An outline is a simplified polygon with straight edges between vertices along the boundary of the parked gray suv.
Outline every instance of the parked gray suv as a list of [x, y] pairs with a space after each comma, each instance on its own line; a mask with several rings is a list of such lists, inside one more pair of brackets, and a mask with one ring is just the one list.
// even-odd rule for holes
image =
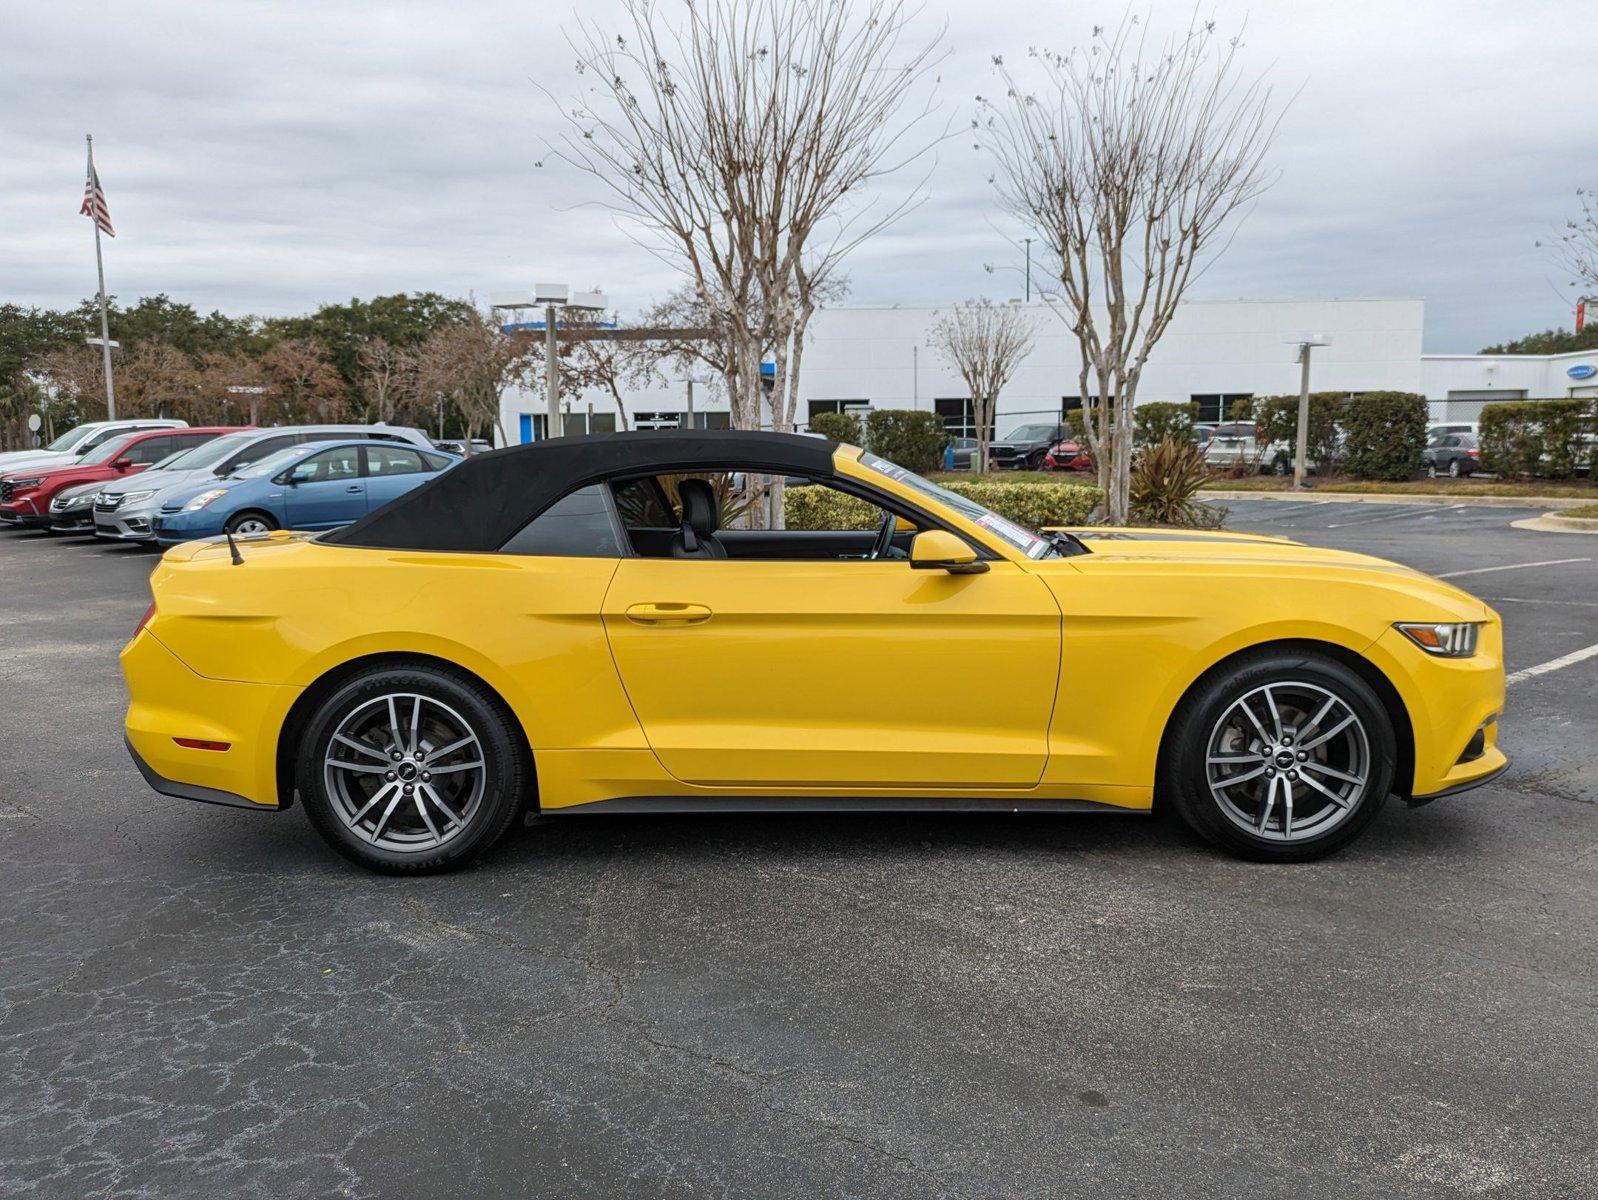
[[281, 450], [305, 442], [362, 438], [397, 441], [431, 450], [431, 443], [423, 432], [409, 427], [378, 425], [311, 425], [287, 427], [248, 429], [224, 435], [171, 460], [166, 466], [106, 485], [96, 497], [93, 508], [94, 534], [100, 538], [144, 542], [153, 541], [152, 520], [161, 507], [163, 494], [169, 490], [203, 482], [210, 477], [222, 478]]

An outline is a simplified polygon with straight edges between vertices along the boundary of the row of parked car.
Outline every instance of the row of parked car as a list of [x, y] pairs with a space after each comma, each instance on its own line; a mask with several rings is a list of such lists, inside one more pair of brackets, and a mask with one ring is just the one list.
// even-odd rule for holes
[[41, 449], [0, 453], [0, 525], [168, 546], [206, 536], [261, 534], [277, 528], [324, 530], [347, 524], [459, 463], [461, 456], [441, 449], [418, 430], [399, 426], [338, 424], [285, 427], [192, 427], [180, 420], [142, 419], [82, 424]]
[[[1292, 474], [1294, 449], [1288, 442], [1263, 440], [1252, 420], [1220, 423], [1202, 423], [1191, 426], [1192, 441], [1203, 450], [1206, 465], [1216, 470], [1245, 470], [1282, 475]], [[1066, 434], [1062, 424], [1042, 423], [1021, 426], [989, 445], [989, 466], [999, 470], [1064, 471], [1092, 471], [1096, 465], [1085, 444]], [[1468, 476], [1481, 468], [1475, 423], [1436, 424], [1428, 429], [1428, 443], [1423, 456], [1423, 467], [1428, 475]], [[946, 454], [946, 469], [971, 470], [977, 447], [976, 438], [955, 438]]]

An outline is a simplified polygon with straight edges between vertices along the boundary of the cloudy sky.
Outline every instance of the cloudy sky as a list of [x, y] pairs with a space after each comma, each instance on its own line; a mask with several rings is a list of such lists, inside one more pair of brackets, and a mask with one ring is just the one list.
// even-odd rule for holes
[[[678, 282], [599, 210], [593, 183], [548, 156], [561, 121], [539, 86], [570, 97], [579, 86], [562, 29], [574, 10], [564, 5], [473, 4], [427, 0], [349, 2], [0, 0], [0, 301], [67, 306], [95, 288], [90, 224], [80, 216], [84, 133], [92, 131], [118, 237], [107, 244], [108, 288], [125, 298], [161, 291], [203, 309], [286, 314], [354, 295], [425, 289], [478, 296], [541, 279], [604, 287], [628, 313]], [[1312, 0], [1222, 1], [1211, 10], [1224, 29], [1246, 23], [1246, 59], [1293, 99], [1273, 158], [1281, 176], [1192, 294], [1209, 298], [1424, 297], [1429, 351], [1456, 352], [1570, 320], [1567, 282], [1538, 248], [1575, 209], [1577, 186], [1598, 187], [1598, 130], [1589, 52], [1574, 33], [1570, 0]], [[1020, 290], [983, 266], [1016, 258], [989, 193], [982, 159], [957, 137], [930, 159], [930, 201], [848, 261], [855, 300], [935, 303]], [[991, 55], [1022, 59], [1028, 44], [1067, 47], [1124, 6], [1092, 0], [928, 0], [922, 23], [928, 36], [947, 18], [949, 51], [939, 92], [946, 114], [959, 121], [992, 83]], [[1185, 24], [1189, 6], [1155, 1], [1155, 26]], [[601, 25], [614, 24], [614, 0], [591, 0], [576, 11]]]

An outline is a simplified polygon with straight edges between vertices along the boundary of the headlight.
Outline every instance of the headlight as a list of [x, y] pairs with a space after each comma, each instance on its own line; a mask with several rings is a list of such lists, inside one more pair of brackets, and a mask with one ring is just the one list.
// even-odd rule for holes
[[1440, 657], [1457, 658], [1470, 657], [1476, 653], [1481, 622], [1463, 622], [1459, 623], [1399, 623], [1395, 626], [1412, 641], [1429, 653]]
[[227, 494], [226, 489], [211, 489], [194, 497], [184, 504], [181, 511], [186, 512], [196, 511], [206, 506]]
[[148, 498], [155, 494], [153, 489], [145, 490], [119, 494], [118, 503], [125, 504], [143, 500]]
[[15, 478], [11, 480], [12, 485], [14, 489], [19, 490], [37, 487], [42, 481], [42, 477], [27, 477], [25, 478]]

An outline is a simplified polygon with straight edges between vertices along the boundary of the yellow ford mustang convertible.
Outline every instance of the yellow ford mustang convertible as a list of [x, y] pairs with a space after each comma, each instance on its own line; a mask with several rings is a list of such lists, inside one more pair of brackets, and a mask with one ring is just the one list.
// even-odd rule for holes
[[[1504, 692], [1500, 622], [1492, 609], [1456, 588], [1382, 560], [1260, 536], [1157, 530], [1031, 531], [860, 449], [802, 436], [679, 431], [565, 439], [482, 454], [339, 532], [185, 544], [168, 552], [151, 578], [155, 604], [121, 656], [131, 695], [125, 734], [136, 764], [159, 793], [268, 811], [300, 803], [335, 850], [374, 869], [443, 869], [486, 851], [517, 819], [607, 812], [925, 809], [976, 811], [1149, 811], [1158, 798], [1225, 850], [1264, 861], [1308, 860], [1348, 843], [1392, 794], [1420, 802], [1486, 781], [1507, 764], [1495, 741]], [[778, 477], [816, 528], [768, 530], [749, 509]]]

